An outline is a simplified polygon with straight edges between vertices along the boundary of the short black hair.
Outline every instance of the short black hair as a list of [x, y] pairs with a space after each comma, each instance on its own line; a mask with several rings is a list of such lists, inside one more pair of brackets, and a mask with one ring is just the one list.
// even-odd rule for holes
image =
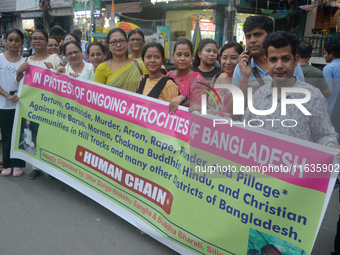
[[49, 32], [50, 35], [64, 35], [66, 32], [63, 28], [58, 25], [56, 25], [52, 27]]
[[57, 41], [57, 42], [59, 46], [59, 43], [57, 39], [58, 38], [52, 37], [54, 36], [49, 36], [48, 39], [52, 39]]
[[82, 31], [80, 29], [77, 29], [73, 30], [73, 33], [77, 35], [81, 40], [82, 36]]
[[33, 34], [39, 32], [43, 34], [45, 38], [45, 41], [48, 42], [48, 35], [47, 34], [44, 30], [40, 29], [36, 29], [38, 30], [34, 30], [32, 33], [31, 37], [33, 38]]
[[106, 54], [106, 50], [104, 45], [102, 43], [98, 42], [91, 42], [93, 43], [89, 44], [86, 51], [86, 52], [88, 56], [90, 52], [90, 48], [93, 46], [99, 46], [101, 50], [104, 54]]
[[329, 54], [333, 53], [334, 57], [336, 58], [340, 58], [340, 42], [336, 41], [332, 41], [328, 42], [324, 47], [324, 50]]
[[7, 36], [12, 33], [14, 33], [18, 34], [22, 41], [24, 40], [24, 34], [19, 29], [13, 28], [11, 29], [7, 32], [7, 35], [5, 39], [7, 39]]
[[247, 17], [244, 23], [243, 30], [245, 34], [250, 31], [256, 28], [260, 28], [265, 30], [267, 33], [268, 34], [273, 32], [273, 21], [270, 17], [262, 15], [258, 16], [251, 16]]
[[68, 45], [73, 44], [78, 47], [82, 54], [82, 50], [81, 45], [79, 42], [75, 41], [69, 41], [67, 42], [63, 45], [63, 53], [66, 57], [66, 49]]
[[[107, 46], [109, 47], [110, 38], [113, 33], [118, 32], [122, 34], [125, 38], [126, 41], [128, 41], [127, 35], [126, 34], [124, 30], [120, 28], [114, 28], [112, 29], [111, 29], [107, 35], [106, 40]], [[112, 53], [109, 49], [108, 55], [108, 59], [114, 58], [113, 57]], [[128, 58], [128, 51], [126, 51], [126, 58]]]
[[144, 41], [145, 41], [145, 37], [143, 32], [139, 29], [133, 29], [135, 30], [131, 30], [128, 35], [128, 38], [129, 40], [132, 35], [137, 33], [142, 36], [143, 40]]
[[195, 66], [199, 66], [200, 64], [200, 59], [198, 55], [199, 52], [202, 52], [204, 47], [208, 44], [215, 44], [217, 49], [219, 48], [217, 42], [211, 39], [204, 39], [200, 41], [197, 49], [195, 55], [194, 60], [192, 65], [195, 67]]
[[290, 45], [293, 56], [297, 55], [297, 48], [300, 42], [298, 36], [290, 32], [282, 31], [278, 31], [270, 34], [266, 37], [263, 43], [263, 48], [265, 49], [266, 55], [267, 57], [268, 55], [268, 49], [271, 45], [272, 46], [276, 48], [282, 48], [287, 46]]
[[81, 41], [79, 37], [74, 33], [68, 33], [64, 35], [63, 40], [64, 42], [67, 35], [70, 35], [74, 38], [76, 39], [74, 40], [81, 44]]
[[193, 46], [191, 41], [185, 38], [180, 38], [182, 39], [177, 40], [174, 46], [174, 53], [175, 53], [177, 46], [182, 44], [190, 46], [189, 47], [192, 55], [193, 53]]
[[309, 42], [304, 41], [300, 43], [297, 48], [297, 53], [300, 57], [301, 58], [308, 58], [310, 57], [312, 53], [313, 47]]
[[162, 58], [163, 63], [165, 58], [164, 50], [163, 46], [159, 43], [153, 42], [149, 42], [151, 43], [146, 44], [143, 48], [141, 56], [143, 61], [144, 61], [144, 58], [147, 50], [152, 47], [155, 47], [160, 51]]
[[240, 54], [243, 52], [243, 48], [239, 43], [232, 41], [227, 43], [221, 48], [220, 55], [222, 55], [222, 54], [225, 50], [230, 48], [234, 48], [237, 53]]

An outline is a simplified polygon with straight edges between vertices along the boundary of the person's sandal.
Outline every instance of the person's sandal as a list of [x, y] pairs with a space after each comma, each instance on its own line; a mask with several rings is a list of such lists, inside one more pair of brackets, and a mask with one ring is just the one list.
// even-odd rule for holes
[[7, 169], [3, 169], [1, 173], [2, 176], [10, 176], [12, 173], [12, 168], [5, 168]]
[[21, 168], [19, 167], [14, 167], [13, 170], [13, 176], [18, 177], [23, 175], [23, 172]]

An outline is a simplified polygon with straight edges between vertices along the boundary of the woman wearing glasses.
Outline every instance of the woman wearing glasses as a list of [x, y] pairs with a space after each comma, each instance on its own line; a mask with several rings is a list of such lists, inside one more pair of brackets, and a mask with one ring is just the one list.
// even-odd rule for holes
[[[42, 30], [35, 30], [32, 34], [31, 42], [32, 46], [35, 51], [35, 55], [29, 57], [23, 60], [17, 72], [16, 81], [19, 82], [23, 77], [24, 72], [28, 70], [30, 62], [38, 65], [56, 70], [61, 65], [61, 61], [60, 57], [56, 54], [49, 54], [47, 51], [48, 36], [46, 32]], [[35, 167], [28, 176], [32, 179], [37, 179], [41, 174], [41, 170]]]
[[56, 54], [50, 54], [47, 52], [48, 36], [46, 32], [42, 30], [35, 30], [32, 34], [32, 40], [31, 38], [32, 43], [31, 43], [34, 50], [35, 50], [35, 54], [23, 60], [22, 64], [21, 65], [18, 70], [18, 72], [16, 78], [17, 82], [18, 82], [22, 79], [23, 75], [23, 73], [27, 71], [29, 67], [29, 63], [33, 63], [41, 66], [56, 70], [61, 64], [61, 60], [59, 56]]
[[99, 65], [96, 70], [95, 73], [94, 81], [100, 83], [108, 85], [133, 92], [137, 91], [139, 77], [140, 77], [142, 73], [141, 68], [143, 64], [140, 59], [134, 59], [128, 58], [128, 52], [127, 54], [128, 47], [127, 43], [128, 39], [125, 33], [122, 29], [118, 28], [114, 28], [108, 33], [107, 38], [107, 43], [109, 46], [110, 53], [109, 60]]
[[71, 76], [75, 78], [80, 78], [93, 81], [94, 78], [93, 73], [93, 65], [90, 63], [85, 62], [83, 59], [83, 55], [81, 46], [79, 42], [75, 41], [67, 41], [63, 46], [63, 50], [65, 53], [67, 63], [65, 67], [59, 67], [58, 70], [59, 72], [64, 73]]
[[130, 31], [128, 35], [128, 46], [131, 52], [131, 58], [132, 58], [136, 59], [141, 58], [143, 48], [145, 44], [144, 34], [143, 34], [141, 30], [137, 29], [133, 29], [135, 30]]

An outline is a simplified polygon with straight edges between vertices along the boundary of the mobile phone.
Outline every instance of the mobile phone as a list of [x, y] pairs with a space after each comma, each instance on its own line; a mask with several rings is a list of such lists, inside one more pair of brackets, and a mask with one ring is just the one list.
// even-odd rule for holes
[[[247, 66], [249, 64], [245, 61], [244, 60], [244, 65]], [[249, 51], [247, 49], [246, 54], [250, 55], [249, 54]], [[249, 60], [249, 57], [246, 58]]]
[[9, 94], [12, 95], [17, 95], [18, 93], [18, 91], [17, 90], [13, 90], [12, 92], [11, 90]]

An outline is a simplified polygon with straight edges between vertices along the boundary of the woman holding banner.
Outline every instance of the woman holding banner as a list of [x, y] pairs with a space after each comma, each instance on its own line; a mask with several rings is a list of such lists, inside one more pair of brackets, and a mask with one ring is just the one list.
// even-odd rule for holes
[[108, 33], [107, 38], [107, 43], [109, 46], [110, 53], [109, 60], [99, 65], [96, 70], [94, 80], [96, 82], [104, 84], [133, 92], [137, 91], [139, 77], [143, 74], [141, 68], [143, 64], [140, 59], [134, 59], [128, 58], [128, 47], [127, 43], [128, 39], [125, 33], [122, 29], [118, 28], [114, 28]]
[[74, 78], [79, 78], [93, 81], [94, 77], [93, 66], [91, 63], [88, 63], [83, 60], [83, 55], [81, 45], [78, 41], [67, 41], [63, 46], [63, 53], [64, 51], [66, 57], [67, 63], [65, 67], [61, 66], [56, 69], [61, 73], [65, 73], [63, 74], [69, 75]]
[[162, 45], [158, 43], [152, 42], [146, 45], [143, 49], [142, 54], [142, 58], [147, 69], [149, 73], [140, 83], [138, 88], [137, 93], [141, 94], [169, 102], [179, 94], [178, 86], [176, 84], [173, 79], [164, 75], [161, 70], [164, 59], [164, 49]]
[[187, 39], [180, 39], [175, 43], [173, 57], [174, 63], [177, 69], [176, 71], [171, 71], [166, 75], [168, 76], [174, 79], [174, 80], [178, 86], [180, 93], [180, 95], [171, 100], [169, 106], [169, 113], [174, 114], [180, 104], [187, 106], [191, 104], [199, 104], [203, 91], [195, 87], [201, 82], [203, 87], [205, 82], [203, 77], [200, 73], [192, 71], [190, 67], [193, 55], [193, 46], [191, 42]]
[[1, 175], [8, 176], [13, 172], [13, 176], [21, 176], [23, 173], [22, 168], [25, 167], [25, 162], [21, 160], [10, 158], [10, 151], [11, 141], [13, 122], [14, 122], [15, 108], [16, 103], [19, 99], [16, 93], [18, 86], [15, 80], [15, 76], [22, 60], [22, 58], [18, 53], [23, 45], [24, 35], [19, 29], [10, 29], [7, 34], [6, 43], [8, 47], [6, 52], [0, 54], [0, 126], [2, 138], [3, 162], [4, 169], [2, 170]]
[[23, 73], [27, 71], [29, 67], [29, 63], [33, 63], [41, 66], [56, 70], [61, 64], [61, 60], [59, 56], [56, 54], [49, 54], [47, 51], [48, 36], [46, 32], [42, 30], [35, 30], [32, 34], [32, 46], [35, 51], [35, 55], [33, 55], [25, 59], [22, 63], [18, 70], [18, 74], [16, 79], [18, 83], [22, 79], [23, 75]]
[[[23, 77], [24, 73], [28, 70], [30, 62], [31, 63], [52, 69], [57, 70], [58, 67], [62, 65], [62, 62], [60, 58], [57, 54], [49, 54], [47, 51], [48, 36], [46, 32], [42, 30], [35, 30], [32, 34], [32, 46], [36, 54], [24, 59], [17, 72], [16, 78], [15, 78], [17, 82], [20, 82]], [[41, 171], [35, 167], [33, 167], [33, 171], [28, 175], [32, 179], [36, 179], [41, 175]]]

